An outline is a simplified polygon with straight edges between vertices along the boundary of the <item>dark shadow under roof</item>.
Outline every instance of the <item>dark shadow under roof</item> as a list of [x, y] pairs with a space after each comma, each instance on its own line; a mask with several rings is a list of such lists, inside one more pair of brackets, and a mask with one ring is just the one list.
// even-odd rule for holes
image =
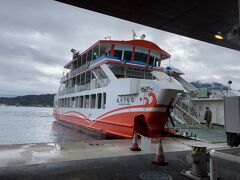
[[240, 50], [240, 46], [235, 43], [225, 40], [218, 40], [213, 37], [218, 32], [226, 33], [234, 26], [239, 23], [238, 6], [237, 0], [161, 0], [123, 0], [119, 1], [109, 0], [89, 0], [85, 1], [77, 0], [57, 0], [57, 1], [78, 7], [83, 8], [116, 17], [141, 24], [169, 32], [195, 39], [229, 48], [237, 50]]

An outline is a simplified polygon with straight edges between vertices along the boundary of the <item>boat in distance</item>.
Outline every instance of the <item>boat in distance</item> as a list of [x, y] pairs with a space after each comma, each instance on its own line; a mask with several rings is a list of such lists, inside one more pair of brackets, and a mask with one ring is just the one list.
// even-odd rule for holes
[[[174, 107], [178, 94], [183, 92], [183, 87], [172, 79], [169, 67], [165, 68], [161, 67], [163, 61], [170, 58], [169, 54], [154, 43], [143, 39], [134, 39], [132, 40], [100, 40], [94, 44], [84, 52], [80, 53], [73, 49], [73, 59], [64, 66], [64, 73], [61, 79], [59, 91], [54, 98], [54, 106], [53, 115], [58, 121], [100, 132], [109, 136], [114, 136], [124, 138], [133, 138], [134, 131], [147, 137], [162, 137], [174, 132], [174, 131], [168, 128], [167, 124], [171, 109]], [[175, 73], [181, 73], [177, 68]]]

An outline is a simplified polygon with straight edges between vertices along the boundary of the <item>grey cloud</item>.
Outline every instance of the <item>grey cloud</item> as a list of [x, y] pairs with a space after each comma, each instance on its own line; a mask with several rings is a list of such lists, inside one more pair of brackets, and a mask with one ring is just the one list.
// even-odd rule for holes
[[172, 54], [171, 64], [179, 68], [186, 73], [184, 77], [190, 81], [194, 80], [213, 81], [224, 83], [231, 78], [235, 87], [240, 89], [239, 77], [240, 75], [238, 71], [230, 68], [226, 68], [226, 65], [238, 66], [239, 52], [211, 45], [201, 42], [144, 26], [82, 9], [70, 6], [54, 1], [24, 0], [20, 1], [14, 0], [8, 1], [0, 1], [0, 89], [0, 94], [7, 94], [12, 95], [57, 92], [60, 78], [62, 72], [60, 69], [58, 74], [44, 73], [41, 68], [47, 67], [51, 68], [63, 66], [71, 59], [70, 49], [73, 48], [80, 50], [84, 50], [97, 41], [109, 35], [114, 39], [118, 39], [122, 40], [131, 39], [131, 32], [133, 28], [138, 35], [146, 34], [146, 38], [158, 44], [163, 49]]

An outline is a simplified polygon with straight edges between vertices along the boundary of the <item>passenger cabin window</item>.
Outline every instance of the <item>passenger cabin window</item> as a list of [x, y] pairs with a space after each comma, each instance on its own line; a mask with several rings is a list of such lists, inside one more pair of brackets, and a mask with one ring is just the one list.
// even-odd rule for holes
[[154, 56], [150, 56], [149, 61], [149, 65], [154, 66]]
[[97, 108], [100, 109], [101, 109], [102, 98], [102, 94], [100, 93], [98, 94], [97, 95]]
[[81, 58], [82, 57], [78, 58], [77, 63], [77, 67], [80, 67], [81, 65]]
[[73, 64], [73, 69], [76, 69], [77, 67], [77, 61], [74, 61]]
[[74, 107], [77, 108], [78, 108], [78, 103], [79, 105], [78, 100], [79, 102], [79, 97], [77, 97], [76, 96], [75, 101]]
[[82, 108], [83, 108], [83, 96], [78, 97], [80, 98], [79, 101], [79, 107]]
[[70, 108], [70, 98], [67, 98], [67, 107]]
[[146, 64], [147, 63], [148, 55], [140, 52], [135, 52], [134, 55], [134, 61], [138, 61]]
[[89, 108], [89, 95], [85, 95], [85, 99], [84, 108]]
[[86, 78], [85, 80], [86, 76], [86, 73], [85, 72], [81, 74], [81, 85], [84, 85], [86, 81], [85, 82]]
[[155, 65], [156, 67], [160, 67], [160, 60], [161, 59], [157, 58], [155, 60]]
[[55, 101], [55, 103], [58, 107], [71, 108], [71, 107], [76, 108], [89, 108], [96, 109], [94, 108], [101, 109], [105, 109], [106, 101], [106, 93], [97, 93], [99, 94], [94, 94], [81, 96], [66, 98], [62, 98], [57, 100], [59, 101]]
[[103, 104], [102, 108], [105, 109], [106, 103], [106, 93], [103, 93]]
[[127, 68], [121, 65], [117, 65], [117, 64], [115, 65], [110, 67], [110, 68], [113, 73], [118, 79], [123, 78], [133, 78], [144, 79], [148, 79], [152, 80], [155, 79], [153, 75], [152, 77], [151, 71], [153, 70], [149, 69], [140, 69], [133, 67], [127, 67]]
[[87, 54], [87, 62], [90, 62], [92, 59], [92, 49], [88, 51]]
[[82, 60], [82, 65], [86, 64], [87, 57], [86, 52], [84, 55], [83, 53]]
[[[100, 53], [99, 57], [103, 56], [104, 54], [106, 57], [107, 53], [108, 51], [109, 53], [111, 46], [110, 44], [100, 44]], [[109, 55], [109, 54], [108, 53], [108, 55]]]
[[136, 63], [140, 63], [147, 64], [148, 58], [148, 50], [147, 48], [139, 47], [135, 47], [134, 56], [134, 61], [136, 61]]
[[99, 56], [98, 52], [99, 54], [99, 44], [93, 48], [93, 60], [97, 59]]
[[123, 60], [131, 61], [132, 55], [132, 51], [124, 51], [124, 56]]
[[86, 88], [84, 89], [89, 90], [90, 88], [91, 74], [91, 71], [87, 71], [86, 74]]
[[96, 94], [92, 94], [91, 97], [90, 102], [91, 102], [90, 106], [91, 108], [95, 108], [96, 100]]
[[100, 47], [100, 56], [106, 55], [105, 54], [105, 50], [101, 45]]
[[115, 50], [114, 52], [114, 56], [121, 60], [122, 58], [122, 52], [123, 54], [122, 50]]

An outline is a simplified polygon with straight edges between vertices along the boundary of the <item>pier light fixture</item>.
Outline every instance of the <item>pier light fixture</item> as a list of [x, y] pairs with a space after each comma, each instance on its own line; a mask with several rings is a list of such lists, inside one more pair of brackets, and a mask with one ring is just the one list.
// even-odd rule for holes
[[224, 38], [224, 37], [221, 32], [219, 32], [213, 36], [215, 37], [215, 38], [219, 40], [223, 40]]

